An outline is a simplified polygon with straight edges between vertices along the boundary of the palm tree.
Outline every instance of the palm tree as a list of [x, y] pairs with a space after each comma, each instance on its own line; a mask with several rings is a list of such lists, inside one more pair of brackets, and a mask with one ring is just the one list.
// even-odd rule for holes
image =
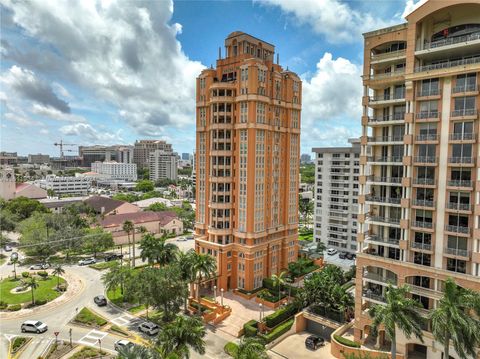
[[125, 283], [131, 273], [130, 269], [120, 266], [113, 266], [109, 271], [102, 276], [102, 280], [108, 292], [109, 291], [115, 291], [119, 286], [121, 291], [121, 295], [123, 296]]
[[129, 266], [131, 266], [131, 249], [130, 234], [134, 231], [134, 227], [133, 222], [127, 220], [127, 221], [124, 222], [123, 225], [122, 229], [127, 233], [128, 242], [129, 254]]
[[[184, 253], [184, 252], [180, 251], [178, 252], [177, 261], [177, 265], [180, 271], [182, 280], [189, 284], [189, 296], [193, 296], [193, 283], [195, 280], [195, 269], [194, 271], [195, 258], [197, 253], [192, 249]], [[185, 298], [185, 313], [187, 310], [187, 298]]]
[[166, 243], [166, 238], [163, 237], [159, 239], [155, 238], [153, 234], [148, 233], [143, 236], [141, 243], [140, 242], [141, 256], [142, 260], [148, 259], [149, 264], [153, 265], [155, 263], [160, 264], [162, 267], [175, 261], [178, 253], [178, 248], [175, 244], [171, 243]]
[[194, 317], [187, 317], [179, 315], [175, 319], [174, 321], [166, 325], [160, 333], [157, 340], [157, 348], [162, 357], [171, 357], [173, 355], [179, 358], [184, 358], [188, 359], [190, 356], [190, 348], [201, 355], [205, 355], [205, 348], [206, 344], [203, 338], [206, 336], [206, 328], [200, 318]]
[[272, 275], [271, 278], [274, 287], [277, 286], [278, 286], [278, 297], [280, 301], [281, 290], [281, 286], [285, 284], [286, 282], [286, 277], [287, 273], [286, 271], [282, 271], [281, 273], [277, 275], [275, 274]]
[[152, 359], [156, 358], [154, 353], [151, 349], [138, 345], [134, 345], [132, 346], [125, 346], [121, 347], [118, 351], [117, 359]]
[[236, 351], [233, 357], [235, 359], [267, 359], [268, 357], [265, 346], [260, 339], [256, 338], [243, 338], [240, 342]]
[[208, 254], [195, 254], [195, 258], [193, 271], [194, 269], [194, 276], [197, 280], [197, 288], [196, 297], [197, 301], [199, 300], [200, 290], [200, 285], [203, 279], [213, 277], [216, 273], [217, 267], [216, 263], [216, 259], [212, 256]]
[[31, 289], [32, 300], [32, 304], [33, 306], [35, 302], [34, 295], [34, 290], [38, 288], [39, 286], [39, 285], [36, 280], [35, 277], [31, 277], [26, 281], [24, 283], [25, 287]]
[[65, 271], [61, 265], [62, 264], [57, 264], [52, 273], [52, 274], [57, 276], [57, 288], [59, 287], [59, 283], [60, 275], [64, 274], [65, 272]]
[[386, 305], [375, 305], [370, 309], [369, 313], [373, 320], [372, 327], [375, 332], [378, 332], [378, 327], [383, 324], [386, 335], [391, 342], [391, 358], [396, 359], [396, 326], [400, 329], [409, 340], [413, 333], [419, 339], [423, 342], [421, 325], [422, 319], [417, 309], [421, 308], [421, 304], [417, 301], [406, 297], [409, 292], [409, 287], [405, 286], [394, 288], [390, 283], [386, 292]]
[[432, 322], [432, 331], [434, 338], [444, 346], [444, 358], [449, 358], [450, 341], [461, 359], [465, 359], [469, 356], [475, 357], [475, 348], [480, 346], [480, 294], [472, 290], [462, 288], [456, 285], [452, 278], [448, 278], [445, 282], [445, 288], [443, 297], [439, 301], [437, 306], [431, 313], [429, 317]]
[[16, 280], [17, 279], [16, 274], [16, 265], [18, 262], [18, 257], [13, 257], [11, 260], [12, 265], [13, 264], [14, 280]]

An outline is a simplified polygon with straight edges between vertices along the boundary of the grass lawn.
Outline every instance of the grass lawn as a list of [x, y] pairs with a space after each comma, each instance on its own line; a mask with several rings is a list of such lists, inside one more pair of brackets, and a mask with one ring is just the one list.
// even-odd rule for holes
[[123, 300], [123, 296], [121, 293], [120, 287], [119, 287], [114, 290], [115, 291], [111, 290], [107, 291], [106, 295], [108, 300], [111, 302], [112, 302], [117, 305], [121, 306], [124, 304]]
[[90, 268], [98, 270], [103, 270], [111, 268], [117, 265], [119, 263], [116, 261], [110, 261], [108, 262], [102, 262], [90, 265], [89, 266]]
[[94, 358], [98, 358], [100, 354], [101, 355], [106, 355], [107, 353], [98, 349], [90, 347], [85, 347], [81, 349], [81, 350], [69, 358], [74, 359], [79, 359]]
[[102, 326], [106, 324], [108, 322], [105, 319], [92, 312], [92, 311], [85, 307], [75, 316], [74, 321], [82, 324], [89, 325]]
[[137, 305], [132, 307], [128, 309], [129, 312], [133, 314], [140, 312], [146, 309], [145, 305], [143, 304], [139, 304], [141, 305]]
[[299, 240], [312, 241], [313, 241], [313, 233], [308, 233], [304, 234], [299, 234]]
[[[18, 274], [16, 280], [8, 278], [0, 282], [0, 296], [1, 300], [9, 304], [18, 304], [31, 302], [31, 290], [21, 293], [16, 294], [9, 292], [14, 288], [21, 285], [21, 281]], [[62, 294], [53, 289], [57, 286], [57, 278], [54, 276], [49, 276], [48, 279], [44, 280], [39, 277], [37, 281], [39, 287], [34, 290], [34, 294], [35, 300], [42, 300], [51, 301]], [[66, 281], [62, 278], [60, 278], [60, 283], [64, 283]]]
[[21, 337], [15, 337], [11, 345], [11, 350], [13, 354], [19, 351], [23, 346], [27, 344], [30, 339], [31, 338]]

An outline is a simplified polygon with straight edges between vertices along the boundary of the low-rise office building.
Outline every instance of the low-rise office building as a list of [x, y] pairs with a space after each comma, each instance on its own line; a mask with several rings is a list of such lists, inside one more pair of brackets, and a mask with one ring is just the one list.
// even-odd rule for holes
[[47, 175], [45, 179], [38, 181], [38, 185], [42, 188], [46, 190], [53, 190], [55, 195], [70, 194], [86, 195], [91, 187], [91, 179], [84, 177], [66, 177], [51, 175]]
[[91, 167], [92, 171], [100, 175], [100, 178], [111, 179], [123, 180], [128, 181], [137, 181], [137, 165], [133, 163], [120, 163], [115, 161], [101, 162], [97, 161], [97, 162], [92, 163]]

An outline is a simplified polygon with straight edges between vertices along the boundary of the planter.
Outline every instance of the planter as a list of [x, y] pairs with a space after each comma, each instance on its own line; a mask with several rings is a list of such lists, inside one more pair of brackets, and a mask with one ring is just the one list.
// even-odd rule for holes
[[256, 303], [260, 303], [265, 306], [271, 309], [275, 309], [278, 308], [284, 303], [288, 302], [288, 296], [276, 302], [270, 302], [264, 299], [262, 299], [258, 297], [255, 298]]

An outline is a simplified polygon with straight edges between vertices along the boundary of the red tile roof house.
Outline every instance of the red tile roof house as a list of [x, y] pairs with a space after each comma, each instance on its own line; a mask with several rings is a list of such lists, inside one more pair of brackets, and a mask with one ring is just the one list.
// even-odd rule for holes
[[93, 208], [97, 214], [101, 214], [105, 216], [120, 214], [129, 213], [139, 212], [141, 209], [137, 206], [127, 202], [118, 200], [115, 200], [108, 197], [98, 196], [93, 196], [85, 200], [85, 203]]
[[141, 234], [139, 232], [139, 227], [143, 226], [150, 232], [156, 234], [170, 233], [181, 234], [183, 233], [183, 223], [174, 212], [162, 211], [164, 212], [158, 212], [144, 211], [146, 212], [129, 213], [106, 216], [103, 220], [99, 220], [99, 224], [103, 229], [112, 233], [114, 241], [116, 245], [129, 243], [127, 233], [123, 231], [123, 225], [125, 221], [131, 221], [136, 229], [135, 242], [139, 242], [141, 238]]

